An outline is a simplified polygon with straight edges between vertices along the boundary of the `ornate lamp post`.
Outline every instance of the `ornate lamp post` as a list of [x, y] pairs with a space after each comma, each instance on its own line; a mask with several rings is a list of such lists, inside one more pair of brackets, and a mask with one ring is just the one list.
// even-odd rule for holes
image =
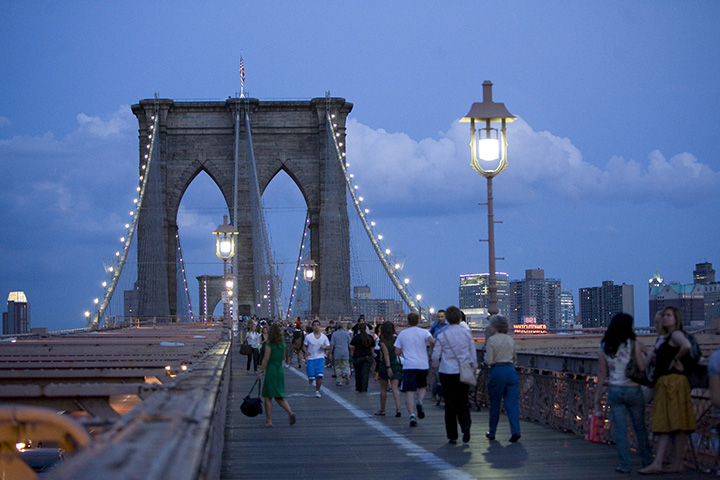
[[[506, 108], [503, 103], [495, 103], [492, 99], [492, 85], [491, 81], [484, 81], [483, 86], [483, 103], [474, 103], [466, 116], [459, 121], [471, 123], [471, 167], [487, 179], [488, 235], [489, 265], [489, 275], [488, 290], [489, 294], [488, 311], [490, 315], [497, 314], [499, 310], [497, 304], [497, 290], [495, 260], [494, 223], [492, 183], [493, 178], [507, 167], [507, 153], [506, 124], [517, 119]], [[500, 131], [491, 125], [500, 123]], [[476, 130], [476, 121], [479, 125]]]
[[[232, 289], [233, 282], [231, 274], [228, 270], [227, 263], [235, 254], [235, 239], [238, 233], [228, 221], [228, 215], [223, 215], [223, 224], [219, 225], [213, 233], [216, 237], [216, 255], [223, 260], [223, 277], [225, 281], [226, 288]], [[227, 322], [227, 314], [229, 310], [228, 304], [226, 302], [225, 315]]]

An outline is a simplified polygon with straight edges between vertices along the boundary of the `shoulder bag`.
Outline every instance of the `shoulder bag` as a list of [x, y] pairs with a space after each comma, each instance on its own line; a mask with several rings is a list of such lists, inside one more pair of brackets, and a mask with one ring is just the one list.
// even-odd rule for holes
[[652, 383], [649, 379], [645, 371], [640, 368], [635, 358], [636, 354], [636, 344], [635, 340], [631, 340], [631, 349], [630, 359], [626, 367], [625, 373], [626, 377], [635, 382], [646, 387]]
[[[460, 380], [461, 382], [470, 386], [477, 386], [477, 379], [475, 369], [472, 364], [466, 364], [461, 362], [455, 352], [450, 342], [447, 342], [455, 358], [458, 362], [460, 369]], [[446, 335], [443, 336], [446, 337]]]

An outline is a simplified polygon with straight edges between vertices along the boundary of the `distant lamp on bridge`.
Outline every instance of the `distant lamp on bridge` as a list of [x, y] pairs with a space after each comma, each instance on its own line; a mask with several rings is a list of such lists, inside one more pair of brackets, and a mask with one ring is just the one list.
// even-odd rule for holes
[[[497, 302], [497, 288], [495, 263], [494, 224], [492, 178], [505, 169], [507, 165], [507, 151], [506, 124], [517, 119], [506, 108], [503, 103], [495, 103], [492, 99], [492, 85], [491, 81], [484, 81], [483, 86], [483, 101], [479, 103], [474, 103], [467, 115], [459, 121], [471, 123], [471, 167], [487, 179], [489, 273], [488, 290], [489, 294], [488, 309], [490, 315], [499, 313]], [[476, 130], [476, 121], [479, 127]]]
[[223, 224], [218, 226], [216, 230], [213, 234], [216, 235], [216, 255], [225, 262], [233, 257], [235, 253], [235, 237], [237, 236], [238, 232], [234, 230], [233, 226], [229, 224], [227, 215], [223, 215]]
[[238, 233], [228, 221], [228, 215], [223, 215], [223, 224], [219, 225], [213, 233], [216, 237], [216, 253], [219, 258], [223, 260], [223, 276], [226, 282], [226, 290], [223, 294], [224, 312], [225, 316], [228, 322], [230, 313], [229, 306], [232, 303], [230, 299], [232, 295], [233, 285], [233, 279], [230, 272], [227, 267], [227, 263], [235, 254], [235, 240]]
[[303, 276], [306, 281], [310, 282], [314, 281], [316, 277], [316, 272], [317, 264], [313, 259], [309, 259], [301, 264], [303, 268]]

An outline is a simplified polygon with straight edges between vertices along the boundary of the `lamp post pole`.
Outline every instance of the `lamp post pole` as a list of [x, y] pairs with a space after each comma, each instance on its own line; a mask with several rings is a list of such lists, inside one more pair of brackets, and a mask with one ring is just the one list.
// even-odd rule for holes
[[488, 224], [488, 242], [489, 268], [488, 291], [489, 295], [488, 306], [488, 315], [494, 315], [499, 313], [497, 297], [496, 266], [495, 246], [494, 235], [494, 226], [493, 195], [492, 184], [493, 176], [487, 176], [487, 192]]

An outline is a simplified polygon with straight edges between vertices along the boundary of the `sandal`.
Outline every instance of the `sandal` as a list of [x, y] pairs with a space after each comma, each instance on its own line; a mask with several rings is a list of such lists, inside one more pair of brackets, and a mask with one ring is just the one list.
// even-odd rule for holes
[[378, 411], [373, 414], [376, 416], [384, 416], [386, 415], [385, 411], [381, 410]]

